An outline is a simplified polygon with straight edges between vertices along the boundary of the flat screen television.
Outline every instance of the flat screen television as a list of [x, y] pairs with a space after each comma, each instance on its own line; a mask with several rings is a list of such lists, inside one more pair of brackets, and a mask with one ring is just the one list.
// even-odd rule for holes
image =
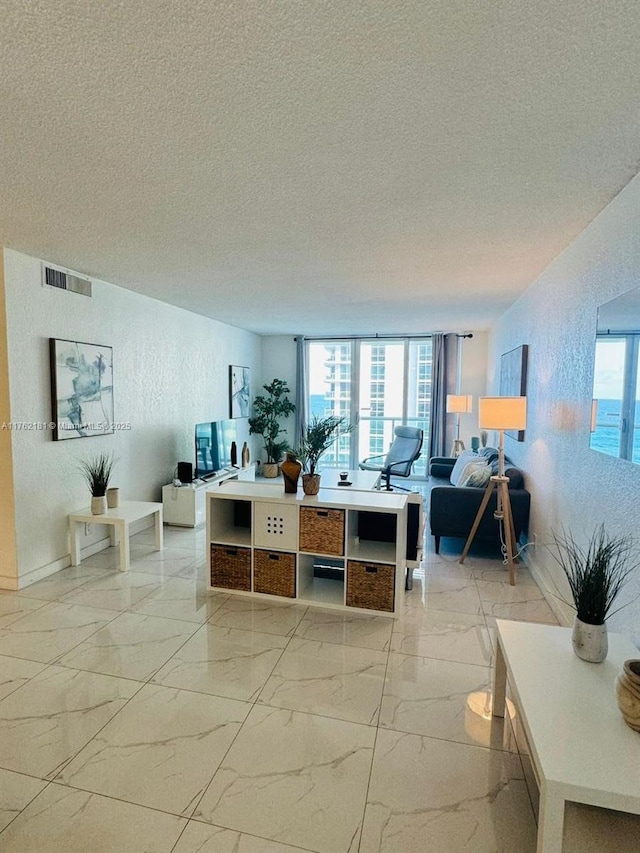
[[237, 441], [236, 424], [234, 419], [213, 422], [200, 423], [195, 425], [195, 445], [196, 467], [195, 474], [196, 478], [205, 479], [212, 476], [218, 471], [231, 467], [231, 443]]

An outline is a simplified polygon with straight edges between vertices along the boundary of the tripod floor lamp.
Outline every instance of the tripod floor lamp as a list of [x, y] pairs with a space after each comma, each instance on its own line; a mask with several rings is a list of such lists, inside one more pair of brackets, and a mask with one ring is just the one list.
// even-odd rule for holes
[[485, 512], [494, 489], [497, 490], [496, 508], [494, 516], [504, 528], [504, 545], [506, 549], [509, 569], [509, 583], [515, 586], [515, 570], [514, 566], [516, 550], [515, 534], [508, 486], [509, 478], [505, 476], [504, 449], [504, 431], [508, 429], [519, 430], [525, 429], [526, 425], [527, 404], [526, 397], [480, 397], [479, 402], [479, 427], [483, 429], [499, 430], [499, 460], [498, 475], [491, 477], [467, 540], [459, 563], [464, 562]]
[[464, 414], [472, 412], [472, 403], [473, 399], [472, 395], [456, 395], [448, 394], [446, 398], [446, 409], [447, 413], [456, 413], [456, 435], [452, 445], [451, 457], [457, 457], [461, 452], [465, 450], [464, 442], [460, 440], [460, 414]]

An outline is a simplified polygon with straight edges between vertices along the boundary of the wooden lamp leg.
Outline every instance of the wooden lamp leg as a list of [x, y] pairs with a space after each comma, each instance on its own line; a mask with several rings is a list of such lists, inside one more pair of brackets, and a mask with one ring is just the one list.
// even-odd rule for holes
[[496, 485], [494, 478], [491, 478], [484, 495], [467, 540], [461, 557], [458, 563], [463, 564], [467, 555], [487, 506], [492, 493]]
[[509, 584], [515, 586], [515, 535], [509, 494], [508, 481], [499, 483], [499, 488], [502, 494], [503, 525], [508, 562], [509, 572]]
[[495, 476], [490, 479], [467, 540], [459, 562], [462, 565], [468, 553], [490, 499], [493, 489], [497, 487], [497, 504], [502, 514], [502, 518], [509, 571], [509, 585], [515, 585], [515, 557], [516, 551], [515, 534], [508, 487], [509, 479], [503, 476]]

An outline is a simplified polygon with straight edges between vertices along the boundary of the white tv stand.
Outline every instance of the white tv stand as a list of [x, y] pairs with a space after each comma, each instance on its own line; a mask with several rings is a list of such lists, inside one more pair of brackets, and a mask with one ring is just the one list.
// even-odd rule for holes
[[248, 481], [255, 481], [255, 464], [251, 463], [248, 467], [227, 470], [205, 480], [197, 480], [192, 483], [175, 486], [171, 484], [165, 485], [162, 490], [162, 498], [164, 523], [175, 526], [190, 527], [197, 527], [205, 523], [205, 492], [216, 489], [224, 482], [234, 479]]

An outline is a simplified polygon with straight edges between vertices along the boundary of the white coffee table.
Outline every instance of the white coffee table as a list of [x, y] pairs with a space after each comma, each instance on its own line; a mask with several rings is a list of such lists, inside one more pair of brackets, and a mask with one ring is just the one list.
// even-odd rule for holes
[[163, 526], [162, 503], [130, 501], [121, 501], [117, 508], [109, 509], [104, 514], [94, 515], [89, 507], [68, 516], [71, 548], [71, 565], [77, 565], [81, 564], [80, 543], [78, 533], [78, 523], [102, 524], [111, 526], [110, 532], [111, 544], [116, 545], [119, 540], [120, 560], [120, 571], [127, 571], [130, 566], [129, 531], [130, 524], [150, 516], [154, 516], [155, 526], [155, 544], [157, 550], [163, 550]]
[[540, 808], [537, 842], [537, 853], [562, 853], [565, 801], [572, 801], [640, 815], [640, 736], [625, 724], [618, 708], [614, 692], [614, 682], [625, 660], [640, 657], [640, 652], [627, 636], [609, 632], [609, 654], [602, 664], [593, 664], [580, 660], [571, 649], [571, 629], [538, 624], [497, 620], [497, 650], [495, 670], [493, 716], [504, 716], [506, 684], [510, 685], [513, 702], [527, 738], [533, 765], [540, 792]]

